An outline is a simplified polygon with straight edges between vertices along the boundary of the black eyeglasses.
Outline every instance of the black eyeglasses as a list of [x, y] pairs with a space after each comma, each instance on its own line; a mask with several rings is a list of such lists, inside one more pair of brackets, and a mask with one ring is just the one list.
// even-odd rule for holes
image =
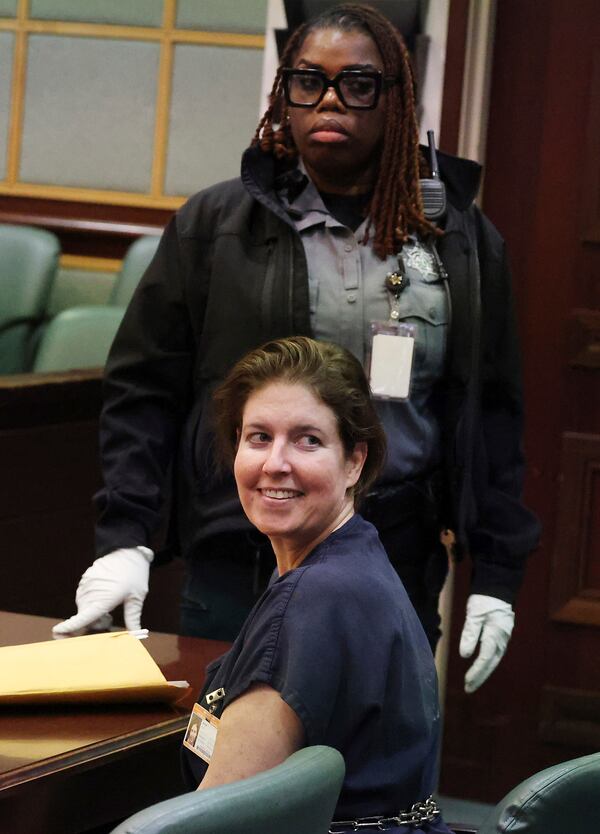
[[356, 70], [343, 70], [330, 80], [322, 71], [315, 69], [306, 69], [284, 68], [282, 72], [283, 88], [287, 104], [293, 107], [314, 107], [323, 99], [328, 89], [333, 87], [341, 103], [349, 109], [374, 109], [377, 105], [382, 88], [387, 88], [399, 80], [394, 77], [384, 77], [380, 71]]

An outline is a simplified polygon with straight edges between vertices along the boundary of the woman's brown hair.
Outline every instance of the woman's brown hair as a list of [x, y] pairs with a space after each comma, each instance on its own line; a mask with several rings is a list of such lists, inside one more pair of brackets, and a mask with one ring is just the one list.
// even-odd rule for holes
[[282, 382], [303, 385], [334, 412], [346, 455], [350, 455], [359, 441], [367, 444], [367, 457], [358, 481], [353, 490], [355, 505], [365, 495], [377, 476], [384, 462], [386, 450], [385, 435], [371, 399], [368, 384], [361, 364], [349, 351], [335, 344], [300, 336], [271, 341], [248, 353], [237, 362], [215, 393], [213, 398], [215, 431], [222, 460], [231, 464], [235, 456], [246, 402], [254, 392], [273, 382]]

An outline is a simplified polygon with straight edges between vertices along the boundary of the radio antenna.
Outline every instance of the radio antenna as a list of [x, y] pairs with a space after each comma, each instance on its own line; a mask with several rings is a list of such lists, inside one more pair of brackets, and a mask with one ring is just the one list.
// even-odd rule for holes
[[439, 170], [436, 149], [435, 145], [434, 130], [428, 130], [427, 133], [430, 157], [431, 172], [434, 179], [440, 179]]

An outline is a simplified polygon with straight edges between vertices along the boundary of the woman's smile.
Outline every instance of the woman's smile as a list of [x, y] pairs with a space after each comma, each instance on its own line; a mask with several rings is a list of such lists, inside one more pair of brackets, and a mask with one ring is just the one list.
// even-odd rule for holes
[[258, 488], [258, 490], [265, 498], [279, 501], [301, 497], [303, 493], [295, 490], [270, 488]]

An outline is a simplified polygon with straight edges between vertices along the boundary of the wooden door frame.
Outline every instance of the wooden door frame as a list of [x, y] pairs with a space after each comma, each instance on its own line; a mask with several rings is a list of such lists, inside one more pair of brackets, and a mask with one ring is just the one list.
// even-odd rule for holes
[[[588, 370], [573, 368], [570, 335], [574, 310], [597, 304], [598, 241], [586, 241], [582, 223], [590, 180], [598, 181], [599, 164], [591, 174], [587, 163], [591, 88], [591, 23], [597, 20], [597, 5], [590, 0], [567, 6], [559, 0], [503, 0], [498, 4], [483, 208], [505, 237], [513, 268], [514, 290], [522, 344], [526, 411], [525, 447], [528, 463], [524, 501], [538, 513], [545, 528], [540, 549], [531, 556], [523, 588], [516, 603], [516, 629], [507, 654], [489, 682], [470, 697], [461, 688], [468, 663], [458, 658], [457, 650], [469, 581], [468, 570], [458, 570], [453, 612], [441, 784], [441, 792], [493, 802], [523, 778], [551, 764], [590, 752], [600, 738], [600, 671], [588, 659], [600, 656], [600, 632], [596, 626], [557, 621], [550, 591], [556, 572], [556, 560], [582, 559], [558, 532], [562, 522], [560, 480], [570, 472], [586, 472], [586, 460], [600, 472], [593, 432], [592, 415], [600, 413], [597, 381]], [[446, 113], [446, 140], [460, 125], [456, 100]], [[581, 338], [591, 344], [593, 327]]]

